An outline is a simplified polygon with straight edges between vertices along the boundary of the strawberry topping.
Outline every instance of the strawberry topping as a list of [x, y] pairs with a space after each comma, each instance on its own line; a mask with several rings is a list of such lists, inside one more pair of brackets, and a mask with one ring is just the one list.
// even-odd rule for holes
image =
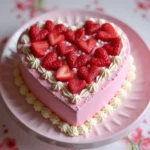
[[105, 48], [106, 50], [109, 55], [115, 56], [119, 55], [122, 47], [122, 43], [120, 38], [116, 38], [112, 40], [110, 44], [107, 44], [103, 46], [104, 50]]
[[82, 40], [78, 42], [79, 49], [80, 47], [81, 49], [81, 50], [85, 52], [87, 54], [89, 54], [94, 48], [96, 44], [96, 40], [94, 38], [90, 38], [92, 39], [88, 39], [87, 41]]
[[92, 58], [90, 64], [93, 65], [100, 66], [100, 67], [104, 66], [108, 67], [110, 65], [111, 61], [109, 56], [107, 52], [104, 48], [98, 48], [97, 50], [96, 48], [94, 55], [96, 58]]
[[85, 25], [85, 29], [87, 34], [90, 35], [97, 32], [99, 30], [100, 26], [98, 23], [95, 23], [91, 21], [86, 21]]
[[77, 57], [76, 62], [77, 67], [81, 67], [82, 66], [87, 65], [90, 60], [90, 57], [87, 55], [79, 55], [81, 56]]
[[42, 41], [42, 40], [46, 39], [48, 32], [47, 30], [38, 28], [38, 27], [34, 25], [30, 27], [29, 31], [29, 35], [32, 42], [38, 41]]
[[69, 65], [71, 68], [75, 68], [76, 66], [76, 61], [77, 57], [75, 52], [73, 51], [70, 52], [66, 55], [67, 61]]
[[41, 66], [42, 64], [42, 68], [43, 67], [46, 69], [51, 70], [55, 70], [62, 66], [63, 64], [63, 62], [62, 61], [57, 59], [57, 53], [53, 51], [50, 52], [46, 55], [42, 61]]
[[73, 43], [75, 43], [75, 35], [74, 31], [73, 31], [70, 29], [68, 29], [65, 33], [65, 39], [70, 42]]
[[49, 47], [49, 43], [46, 41], [41, 41], [37, 42], [31, 43], [31, 51], [35, 57], [39, 58], [44, 56], [46, 51]]
[[100, 74], [100, 70], [97, 66], [93, 65], [91, 67], [87, 69], [85, 66], [79, 68], [78, 70], [78, 74], [81, 79], [83, 79], [88, 83], [90, 83], [95, 80], [96, 77]]
[[56, 28], [54, 29], [57, 34], [58, 34], [62, 33], [66, 31], [66, 27], [62, 24], [58, 24], [54, 27]]
[[52, 32], [48, 34], [48, 39], [50, 43], [51, 46], [55, 46], [56, 45], [64, 40], [64, 35], [62, 34], [57, 34], [54, 32]]
[[55, 25], [52, 21], [48, 20], [48, 22], [47, 20], [44, 27], [48, 32], [52, 32], [54, 29]]
[[80, 28], [76, 30], [75, 33], [75, 38], [76, 42], [80, 41], [84, 36], [85, 34], [85, 30], [82, 28]]
[[56, 79], [60, 81], [63, 81], [64, 82], [69, 80], [73, 78], [73, 72], [69, 69], [68, 65], [63, 65], [57, 70], [56, 75]]
[[58, 44], [57, 49], [61, 57], [62, 56], [63, 56], [67, 54], [72, 51], [75, 51], [75, 46], [71, 45], [72, 46], [68, 46], [64, 43], [66, 42], [62, 42]]
[[73, 79], [72, 78], [69, 82], [68, 86], [70, 91], [74, 94], [78, 93], [83, 89], [86, 87], [86, 83], [85, 80]]
[[115, 38], [117, 37], [117, 35], [115, 31], [115, 30], [111, 24], [107, 23], [103, 24], [100, 30], [99, 32], [98, 30], [96, 37], [101, 40], [104, 41], [110, 41]]

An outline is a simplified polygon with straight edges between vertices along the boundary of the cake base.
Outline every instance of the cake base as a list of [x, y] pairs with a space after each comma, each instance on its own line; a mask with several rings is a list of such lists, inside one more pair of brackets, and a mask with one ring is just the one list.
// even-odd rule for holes
[[49, 120], [53, 125], [57, 126], [60, 130], [62, 132], [69, 136], [76, 136], [83, 135], [91, 131], [93, 127], [95, 127], [97, 123], [104, 121], [113, 111], [114, 109], [118, 108], [122, 101], [127, 95], [127, 93], [131, 88], [132, 87], [131, 83], [135, 78], [135, 67], [133, 63], [133, 59], [134, 60], [132, 56], [130, 56], [130, 60], [129, 69], [125, 80], [120, 88], [116, 93], [114, 97], [110, 100], [109, 104], [105, 105], [102, 109], [91, 118], [81, 125], [79, 126], [78, 127], [69, 125], [68, 123], [61, 120], [55, 113], [51, 112], [52, 111], [41, 103], [32, 92], [30, 92], [28, 88], [24, 82], [22, 77], [21, 76], [19, 64], [20, 63], [16, 62], [14, 64], [14, 73], [13, 71], [16, 86], [18, 86], [21, 95], [25, 96], [25, 101], [26, 99], [27, 103], [32, 105], [35, 111], [39, 112], [44, 118]]

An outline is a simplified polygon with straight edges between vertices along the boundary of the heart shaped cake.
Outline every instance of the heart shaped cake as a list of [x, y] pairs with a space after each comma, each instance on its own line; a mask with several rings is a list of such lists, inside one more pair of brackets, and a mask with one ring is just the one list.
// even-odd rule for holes
[[126, 34], [116, 25], [106, 20], [90, 18], [80, 23], [73, 25], [69, 25], [60, 21], [53, 21], [49, 20], [37, 23], [28, 28], [27, 30], [22, 33], [18, 41], [17, 48], [19, 59], [19, 66], [21, 77], [16, 75], [17, 69], [14, 72], [16, 78], [15, 82], [20, 88], [20, 92], [25, 95], [28, 102], [34, 105], [34, 109], [41, 112], [44, 117], [51, 120], [52, 124], [56, 124], [61, 130], [71, 136], [76, 136], [90, 131], [93, 126], [100, 121], [103, 121], [107, 115], [111, 114], [112, 110], [117, 107], [125, 96], [127, 90], [131, 88], [131, 82], [134, 78], [134, 72], [135, 68], [130, 61], [130, 45]]

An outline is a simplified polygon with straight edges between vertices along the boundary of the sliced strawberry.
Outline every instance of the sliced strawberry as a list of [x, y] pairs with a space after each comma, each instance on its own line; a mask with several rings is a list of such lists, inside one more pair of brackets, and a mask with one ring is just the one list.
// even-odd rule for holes
[[29, 36], [32, 42], [39, 41], [46, 39], [48, 32], [47, 30], [38, 28], [38, 27], [34, 25], [30, 27], [29, 32]]
[[76, 30], [75, 33], [75, 39], [77, 42], [81, 40], [83, 38], [85, 34], [85, 30], [82, 28], [80, 28]]
[[78, 42], [78, 46], [87, 54], [88, 54], [92, 51], [96, 44], [96, 40], [93, 38], [90, 39], [86, 41], [82, 40]]
[[31, 43], [31, 51], [35, 57], [39, 58], [44, 56], [46, 51], [49, 47], [49, 43], [46, 41], [39, 41], [41, 42], [37, 42]]
[[49, 67], [49, 70], [56, 70], [62, 66], [64, 64], [62, 60], [57, 60], [53, 62], [49, 65], [48, 69]]
[[68, 46], [64, 43], [66, 42], [60, 42], [62, 43], [58, 43], [57, 49], [61, 57], [62, 56], [63, 56], [69, 53], [70, 52], [75, 50], [75, 46], [71, 45], [72, 46]]
[[49, 68], [49, 64], [52, 62], [57, 60], [57, 56], [58, 57], [56, 52], [52, 51], [50, 52], [46, 55], [42, 61], [41, 65], [45, 68], [48, 69]]
[[73, 31], [70, 29], [69, 29], [64, 33], [65, 35], [65, 39], [70, 42], [73, 43], [75, 43], [75, 35], [74, 31]]
[[111, 61], [106, 61], [105, 59], [93, 58], [92, 58], [90, 62], [91, 65], [95, 65], [101, 67], [106, 66], [104, 67], [108, 67], [110, 65]]
[[69, 80], [73, 78], [73, 72], [69, 69], [68, 65], [63, 65], [57, 70], [56, 75], [56, 79], [60, 81], [63, 81], [64, 82]]
[[119, 55], [122, 47], [122, 43], [120, 38], [116, 38], [112, 40], [110, 44], [107, 44], [103, 46], [104, 50], [105, 48], [106, 50], [109, 55], [115, 56]]
[[73, 79], [72, 78], [69, 82], [68, 86], [70, 91], [71, 91], [71, 93], [75, 94], [80, 92], [82, 89], [86, 88], [86, 84], [85, 80]]
[[48, 32], [52, 32], [54, 29], [55, 25], [52, 21], [48, 20], [47, 20], [44, 27]]
[[57, 24], [56, 26], [55, 24], [55, 28], [54, 31], [58, 34], [62, 33], [66, 31], [66, 27], [62, 24]]
[[67, 61], [70, 67], [72, 68], [76, 67], [76, 61], [77, 57], [75, 52], [73, 51], [70, 52], [66, 55]]
[[101, 40], [104, 41], [110, 41], [115, 38], [117, 37], [117, 35], [115, 31], [115, 30], [111, 24], [107, 23], [103, 24], [100, 30], [99, 32], [98, 30], [96, 37]]
[[95, 51], [94, 56], [101, 59], [105, 60], [107, 64], [110, 64], [111, 62], [110, 58], [107, 52], [104, 48], [97, 48]]
[[102, 25], [101, 30], [103, 31], [107, 31], [105, 32], [111, 33], [115, 36], [117, 36], [116, 32], [114, 28], [111, 24], [107, 23], [106, 23]]
[[89, 75], [87, 79], [86, 78], [87, 83], [90, 83], [95, 80], [96, 77], [100, 74], [100, 70], [97, 66], [93, 65], [88, 69]]
[[57, 53], [53, 51], [51, 52], [50, 52], [46, 55], [42, 61], [41, 65], [43, 65], [41, 66], [49, 70], [55, 70], [62, 66], [63, 64], [64, 63], [60, 60], [57, 60]]
[[98, 23], [95, 23], [91, 21], [86, 21], [85, 25], [85, 29], [87, 34], [90, 35], [97, 32], [99, 30], [100, 26]]
[[53, 32], [52, 32], [48, 34], [48, 39], [51, 45], [54, 46], [63, 41], [65, 38], [63, 34], [57, 34]]
[[105, 66], [109, 66], [111, 62], [111, 60], [107, 52], [104, 48], [97, 48], [95, 51], [94, 56], [97, 58], [92, 58], [90, 64], [92, 65], [101, 66], [99, 67]]
[[94, 65], [93, 65], [88, 69], [84, 66], [79, 68], [77, 73], [80, 78], [85, 80], [87, 83], [92, 83], [90, 82], [94, 81], [98, 74], [99, 76], [100, 72], [100, 71], [98, 67]]
[[77, 73], [80, 78], [86, 80], [88, 77], [88, 69], [84, 66], [83, 66], [79, 68]]
[[76, 63], [77, 67], [81, 67], [82, 66], [87, 65], [88, 61], [89, 63], [90, 57], [87, 55], [81, 55], [77, 58]]

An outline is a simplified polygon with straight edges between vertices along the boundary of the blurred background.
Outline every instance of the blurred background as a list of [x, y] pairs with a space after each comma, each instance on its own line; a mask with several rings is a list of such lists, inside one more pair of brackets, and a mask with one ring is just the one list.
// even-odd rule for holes
[[[30, 20], [34, 17], [46, 12], [55, 10], [60, 9], [83, 9], [96, 11], [100, 13], [105, 13], [117, 18], [129, 25], [132, 28], [140, 35], [148, 46], [150, 49], [150, 0], [0, 0], [0, 52], [11, 35], [20, 27], [25, 23]], [[6, 150], [73, 150], [71, 149], [64, 149], [49, 145], [38, 140], [32, 137], [20, 129], [11, 119], [7, 113], [2, 107], [0, 101], [0, 150], [4, 150], [4, 148], [4, 144], [7, 148]], [[116, 150], [134, 150], [136, 147], [138, 150], [138, 144], [141, 144], [141, 150], [150, 150], [150, 118], [148, 113], [143, 121], [126, 139], [122, 139], [119, 141], [110, 145], [100, 148], [92, 149], [95, 150], [109, 150], [113, 148]]]

